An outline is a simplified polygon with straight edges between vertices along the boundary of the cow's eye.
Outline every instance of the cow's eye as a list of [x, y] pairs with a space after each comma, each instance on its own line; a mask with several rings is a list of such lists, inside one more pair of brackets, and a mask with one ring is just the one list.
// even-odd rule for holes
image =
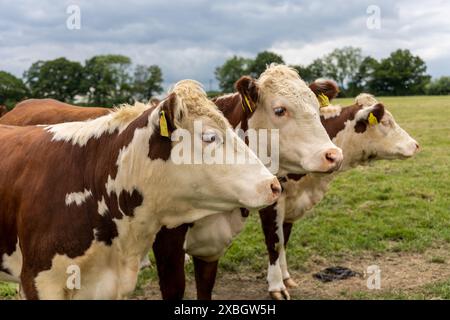
[[281, 117], [285, 115], [286, 113], [286, 108], [284, 107], [278, 107], [274, 109], [274, 112], [276, 116]]
[[217, 140], [217, 134], [213, 131], [208, 131], [202, 134], [202, 141], [207, 143], [211, 143]]

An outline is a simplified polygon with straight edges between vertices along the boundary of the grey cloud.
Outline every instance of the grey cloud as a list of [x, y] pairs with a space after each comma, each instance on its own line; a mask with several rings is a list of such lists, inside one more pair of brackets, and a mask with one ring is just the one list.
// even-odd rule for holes
[[[162, 67], [167, 85], [185, 77], [195, 78], [207, 84], [214, 76], [214, 68], [233, 54], [252, 56], [259, 51], [269, 48], [283, 48], [280, 53], [288, 50], [293, 60], [309, 61], [296, 56], [305, 53], [306, 48], [313, 46], [308, 52], [313, 51], [317, 57], [327, 53], [325, 43], [362, 46], [365, 53], [380, 57], [401, 46], [409, 47], [415, 52], [426, 52], [431, 72], [450, 72], [450, 66], [444, 62], [449, 54], [442, 55], [446, 48], [441, 44], [433, 51], [428, 48], [430, 39], [438, 34], [438, 29], [448, 33], [450, 24], [438, 11], [430, 9], [417, 0], [394, 2], [386, 0], [372, 1], [341, 0], [335, 1], [277, 1], [271, 0], [255, 1], [245, 0], [237, 1], [215, 0], [164, 1], [160, 0], [96, 1], [79, 0], [69, 1], [0, 1], [0, 68], [20, 75], [36, 59], [50, 59], [61, 56], [81, 61], [95, 54], [110, 53], [121, 53], [130, 56], [135, 63], [158, 64]], [[382, 15], [382, 29], [374, 31], [366, 28], [366, 7], [372, 4], [379, 5]], [[82, 30], [69, 31], [66, 27], [66, 9], [69, 4], [80, 5]], [[444, 1], [435, 0], [436, 4], [448, 8]]]

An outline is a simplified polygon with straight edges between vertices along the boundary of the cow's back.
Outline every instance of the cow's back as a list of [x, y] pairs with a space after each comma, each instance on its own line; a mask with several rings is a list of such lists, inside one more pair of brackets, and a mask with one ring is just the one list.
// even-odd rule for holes
[[15, 108], [0, 119], [0, 124], [23, 126], [42, 124], [53, 124], [76, 121], [81, 121], [96, 118], [109, 113], [111, 109], [94, 107], [81, 107], [68, 104], [52, 99], [28, 99], [17, 104]]

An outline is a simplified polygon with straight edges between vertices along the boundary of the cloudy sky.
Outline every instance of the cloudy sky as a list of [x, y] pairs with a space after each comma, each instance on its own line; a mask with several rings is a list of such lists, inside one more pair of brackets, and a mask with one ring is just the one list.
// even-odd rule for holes
[[[203, 82], [209, 90], [210, 81], [215, 89], [214, 69], [234, 54], [252, 57], [258, 52], [267, 49], [281, 54], [287, 63], [304, 65], [338, 47], [349, 46], [361, 47], [364, 54], [379, 58], [384, 57], [397, 48], [407, 48], [427, 61], [429, 73], [435, 77], [450, 74], [450, 0], [402, 0], [398, 1], [384, 0], [355, 1], [351, 0], [324, 1], [224, 0], [131, 0], [121, 1], [101, 0], [95, 1], [75, 0], [71, 1], [31, 0], [19, 1], [0, 0], [0, 70], [5, 70], [19, 76], [35, 61], [52, 59], [63, 56], [82, 62], [93, 55], [111, 53], [123, 54], [131, 57], [135, 64], [157, 64], [162, 68], [166, 86], [184, 78], [192, 78]], [[77, 30], [68, 30], [66, 22], [69, 17], [66, 9], [71, 5], [78, 5], [81, 13], [81, 28]], [[366, 12], [371, 4], [380, 8], [381, 24], [379, 29], [367, 28], [367, 21], [372, 16]]]

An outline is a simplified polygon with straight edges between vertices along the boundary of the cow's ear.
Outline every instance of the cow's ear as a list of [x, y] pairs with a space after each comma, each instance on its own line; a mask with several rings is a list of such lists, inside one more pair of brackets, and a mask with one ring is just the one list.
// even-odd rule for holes
[[355, 131], [360, 133], [364, 132], [367, 128], [369, 126], [374, 126], [380, 123], [382, 118], [383, 118], [385, 111], [384, 105], [382, 103], [378, 103], [368, 108], [366, 108], [362, 110], [362, 114], [357, 121], [355, 125]]
[[182, 114], [181, 106], [176, 93], [170, 93], [167, 98], [163, 100], [160, 104], [159, 113], [159, 128], [161, 136], [170, 137], [170, 134], [177, 128], [177, 124], [181, 122]]
[[247, 76], [242, 76], [235, 84], [236, 90], [240, 93], [242, 100], [243, 106], [245, 111], [250, 113], [254, 112], [257, 106], [257, 102], [259, 97], [259, 88], [255, 79], [251, 77]]
[[380, 123], [382, 118], [383, 118], [385, 112], [385, 108], [383, 104], [382, 103], [378, 103], [371, 107], [371, 111], [368, 116], [368, 123], [372, 125]]
[[314, 93], [318, 99], [321, 107], [324, 107], [328, 105], [331, 100], [335, 98], [338, 94], [339, 92], [339, 88], [336, 82], [332, 80], [326, 79], [318, 79], [309, 85], [309, 87]]

